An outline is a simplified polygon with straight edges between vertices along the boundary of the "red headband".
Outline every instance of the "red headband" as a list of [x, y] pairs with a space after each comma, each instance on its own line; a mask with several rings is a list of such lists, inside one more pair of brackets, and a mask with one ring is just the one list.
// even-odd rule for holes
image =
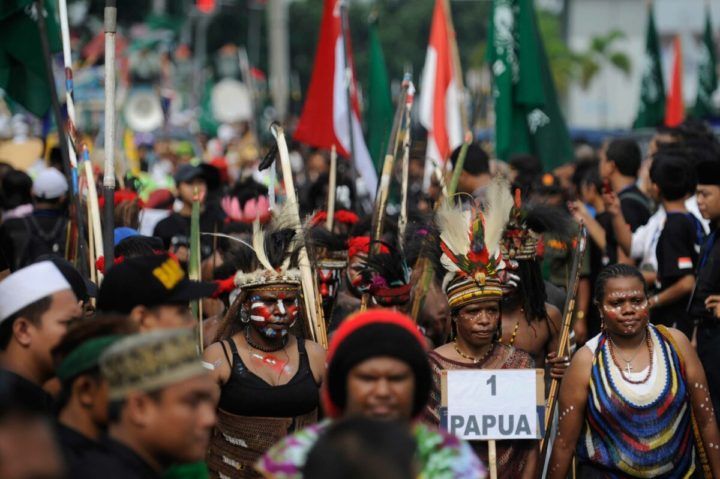
[[[359, 220], [358, 215], [351, 211], [347, 210], [337, 210], [334, 215], [334, 220], [338, 222], [343, 224], [352, 225], [356, 224]], [[313, 225], [317, 225], [323, 223], [327, 220], [327, 211], [318, 211], [312, 218], [310, 223]]]
[[[358, 237], [353, 237], [348, 240], [348, 258], [351, 258], [359, 253], [369, 254], [370, 250], [371, 238], [368, 236], [356, 236]], [[377, 243], [380, 247], [380, 253], [390, 253], [389, 248], [385, 245], [381, 243]]]

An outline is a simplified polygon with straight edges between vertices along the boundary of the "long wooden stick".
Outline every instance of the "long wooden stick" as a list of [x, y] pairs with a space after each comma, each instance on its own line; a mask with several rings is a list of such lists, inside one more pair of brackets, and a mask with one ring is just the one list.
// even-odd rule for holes
[[405, 126], [402, 145], [403, 146], [402, 167], [401, 192], [401, 202], [398, 223], [398, 244], [402, 246], [404, 241], [408, 218], [407, 206], [408, 194], [409, 172], [409, 160], [411, 140], [411, 113], [415, 92], [414, 85], [410, 81], [406, 103], [404, 120]]
[[[431, 262], [427, 259], [424, 247], [418, 260], [417, 259], [416, 267], [420, 273], [420, 280], [415, 287], [418, 289], [413, 291], [410, 311], [410, 315], [413, 320], [418, 321], [420, 313], [422, 309], [425, 297], [431, 283], [434, 272]], [[469, 145], [472, 141], [472, 134], [468, 131], [466, 134], [464, 142], [458, 156], [450, 185], [446, 189], [443, 184], [443, 191], [445, 194], [445, 198], [441, 197], [436, 201], [435, 210], [439, 208], [443, 200], [452, 201], [452, 196], [455, 194], [459, 180], [460, 173], [462, 170]]]
[[51, 110], [58, 129], [58, 136], [64, 171], [69, 184], [74, 188], [71, 197], [71, 204], [75, 214], [71, 217], [75, 223], [77, 253], [74, 258], [67, 258], [70, 260], [77, 259], [76, 265], [83, 276], [87, 277], [88, 273], [87, 262], [87, 247], [85, 240], [82, 205], [78, 191], [78, 178], [76, 153], [69, 141], [65, 131], [52, 66], [52, 60], [46, 22], [46, 13], [44, 0], [35, 0], [32, 6], [36, 11], [36, 15], [45, 68], [49, 86], [51, 102]]
[[[303, 297], [313, 339], [327, 349], [327, 333], [321, 305], [317, 300], [318, 296], [315, 284], [315, 277], [312, 270], [306, 248], [302, 246], [299, 253], [299, 267], [301, 274]], [[279, 153], [286, 196], [286, 201], [290, 202], [290, 207], [294, 209], [294, 214], [297, 218], [298, 225], [301, 224], [299, 215], [296, 191], [294, 185], [288, 149], [283, 128], [277, 124], [273, 124], [270, 131], [276, 139]]]
[[[83, 145], [82, 162], [87, 183], [87, 197], [89, 216], [89, 229], [92, 231], [94, 239], [94, 259], [104, 256], [104, 248], [97, 191], [95, 183], [95, 178], [91, 163], [89, 159], [89, 155], [87, 147]], [[97, 284], [99, 285], [103, 278], [102, 272], [98, 272], [97, 277]], [[96, 269], [94, 260], [90, 265], [91, 270]], [[106, 269], [112, 265], [106, 263]]]
[[[580, 269], [586, 248], [587, 242], [587, 229], [582, 223], [576, 239], [577, 243], [575, 253], [572, 264], [571, 271], [570, 282], [568, 286], [568, 295], [563, 313], [563, 320], [560, 340], [557, 352], [557, 357], [562, 357], [568, 355], [569, 351], [569, 339], [575, 307], [579, 281]], [[545, 411], [545, 433], [541, 443], [541, 451], [539, 464], [544, 464], [546, 455], [548, 451], [548, 445], [552, 422], [555, 412], [560, 383], [558, 379], [552, 378]]]
[[326, 228], [329, 232], [333, 232], [336, 197], [337, 171], [337, 152], [336, 147], [334, 144], [331, 149], [330, 164], [328, 190], [327, 209]]

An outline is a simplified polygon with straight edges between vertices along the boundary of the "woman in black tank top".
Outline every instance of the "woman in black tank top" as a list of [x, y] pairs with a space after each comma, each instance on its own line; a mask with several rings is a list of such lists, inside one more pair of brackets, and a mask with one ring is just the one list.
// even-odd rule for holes
[[204, 359], [209, 365], [221, 389], [217, 424], [208, 451], [207, 462], [212, 477], [261, 477], [253, 469], [254, 462], [273, 444], [290, 432], [316, 421], [319, 402], [319, 388], [324, 369], [324, 350], [317, 344], [292, 335], [289, 331], [299, 316], [301, 303], [299, 282], [282, 277], [243, 287], [220, 327], [217, 341], [205, 350]]

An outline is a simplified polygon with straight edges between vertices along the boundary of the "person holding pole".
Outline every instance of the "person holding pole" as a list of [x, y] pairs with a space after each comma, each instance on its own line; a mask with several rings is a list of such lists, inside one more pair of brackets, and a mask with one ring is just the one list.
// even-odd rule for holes
[[[499, 243], [512, 206], [508, 185], [504, 182], [495, 181], [486, 188], [486, 199], [490, 206], [484, 211], [468, 215], [459, 207], [448, 206], [450, 202], [443, 203], [434, 220], [439, 230], [439, 255], [436, 259], [437, 269], [444, 275], [442, 283], [450, 305], [454, 340], [430, 352], [429, 357], [433, 378], [430, 400], [425, 410], [425, 421], [435, 425], [440, 424], [441, 386], [442, 371], [464, 369], [519, 369], [534, 368], [534, 361], [528, 353], [500, 341], [503, 335], [501, 310], [502, 284], [506, 274]], [[487, 442], [473, 442], [472, 447], [481, 460], [490, 464], [491, 474], [497, 467], [497, 478], [534, 478], [537, 466], [538, 450], [537, 441], [529, 440], [497, 441], [495, 465]]]
[[295, 324], [304, 324], [306, 332], [310, 326], [302, 297], [302, 282], [296, 259], [301, 242], [296, 236], [296, 230], [285, 222], [289, 210], [287, 205], [263, 231], [255, 222], [252, 246], [244, 244], [234, 280], [235, 289], [230, 295], [231, 306], [221, 324], [215, 342], [205, 349], [203, 356], [220, 391], [218, 424], [212, 436], [206, 459], [212, 477], [257, 477], [252, 465], [272, 444], [298, 429], [316, 421], [320, 399], [319, 390], [325, 368], [325, 353], [320, 345], [293, 334]]
[[690, 477], [701, 470], [705, 477], [720, 477], [720, 438], [704, 370], [694, 349], [685, 335], [676, 329], [649, 324], [648, 296], [645, 282], [638, 268], [623, 264], [614, 264], [604, 269], [598, 277], [595, 292], [595, 304], [600, 310], [603, 331], [586, 343], [575, 355], [564, 377], [559, 396], [558, 429], [548, 467], [548, 478], [556, 479], [566, 478], [575, 453], [579, 466], [579, 477]]

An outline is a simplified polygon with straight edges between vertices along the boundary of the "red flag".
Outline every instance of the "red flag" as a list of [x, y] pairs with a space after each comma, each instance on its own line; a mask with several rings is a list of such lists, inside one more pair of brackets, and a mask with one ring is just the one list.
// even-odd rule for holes
[[665, 120], [666, 125], [672, 127], [679, 125], [684, 119], [684, 104], [682, 86], [683, 75], [682, 70], [682, 57], [681, 42], [679, 36], [676, 36], [674, 40], [674, 54], [672, 75], [670, 89], [667, 99], [666, 105]]
[[456, 70], [453, 60], [455, 36], [451, 24], [450, 12], [446, 10], [446, 0], [436, 0], [431, 27], [430, 38], [420, 85], [420, 122], [428, 131], [428, 145], [426, 155], [442, 164], [449, 156], [452, 151], [462, 143], [463, 131], [460, 109], [460, 79], [456, 78]]
[[[351, 103], [352, 107], [352, 127], [355, 167], [360, 174], [371, 197], [374, 196], [377, 184], [377, 175], [363, 137], [360, 119], [360, 111], [355, 79], [350, 42], [347, 42], [348, 52], [344, 54], [345, 45], [341, 27], [340, 0], [325, 0], [319, 38], [311, 80], [302, 114], [294, 134], [294, 139], [312, 146], [330, 149], [334, 145], [341, 156], [350, 157], [351, 144], [349, 130], [346, 79], [349, 73]], [[345, 57], [351, 68], [345, 69]]]

